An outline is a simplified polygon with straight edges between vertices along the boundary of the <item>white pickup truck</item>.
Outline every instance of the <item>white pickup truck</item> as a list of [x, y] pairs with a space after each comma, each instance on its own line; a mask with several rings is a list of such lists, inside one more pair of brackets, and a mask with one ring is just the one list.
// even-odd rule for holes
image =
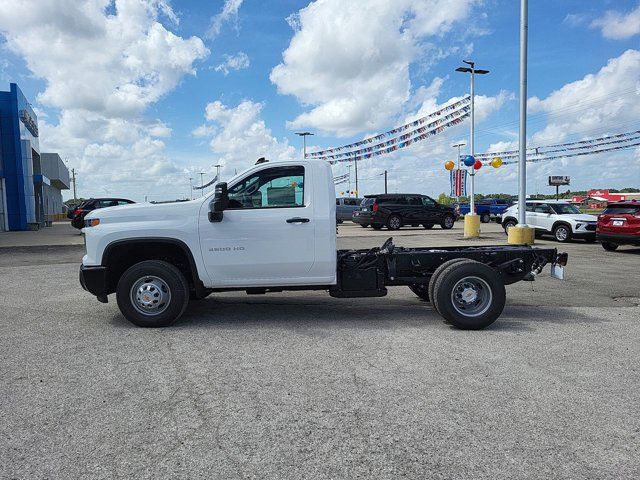
[[137, 204], [96, 210], [85, 217], [86, 252], [80, 270], [80, 284], [104, 303], [113, 292], [122, 314], [134, 324], [144, 327], [168, 327], [182, 315], [191, 299], [201, 299], [214, 292], [242, 290], [250, 294], [296, 290], [324, 290], [339, 298], [385, 296], [388, 286], [408, 286], [418, 297], [431, 302], [446, 322], [463, 329], [481, 329], [494, 322], [502, 312], [505, 302], [505, 285], [522, 280], [532, 280], [549, 263], [556, 272], [566, 264], [567, 256], [549, 248], [542, 249], [525, 246], [487, 246], [401, 248], [394, 246], [390, 238], [381, 247], [359, 250], [336, 250], [335, 193], [331, 168], [327, 163], [316, 161], [259, 163], [226, 183], [218, 184], [213, 195], [186, 202], [167, 204]]

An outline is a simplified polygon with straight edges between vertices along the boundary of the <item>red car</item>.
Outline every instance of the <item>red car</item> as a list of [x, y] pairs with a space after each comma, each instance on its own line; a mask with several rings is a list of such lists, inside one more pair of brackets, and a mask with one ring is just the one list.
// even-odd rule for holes
[[597, 238], [601, 243], [604, 249], [609, 251], [613, 251], [617, 249], [619, 245], [631, 245], [640, 246], [640, 202], [635, 201], [624, 201], [609, 204], [603, 213], [598, 216], [597, 229]]

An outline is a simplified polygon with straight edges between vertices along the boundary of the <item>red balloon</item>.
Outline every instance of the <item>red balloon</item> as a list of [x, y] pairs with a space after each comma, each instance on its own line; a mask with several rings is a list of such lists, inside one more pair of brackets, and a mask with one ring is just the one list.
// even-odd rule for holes
[[482, 162], [480, 160], [476, 160], [474, 164], [474, 168], [475, 170], [479, 170], [482, 166]]

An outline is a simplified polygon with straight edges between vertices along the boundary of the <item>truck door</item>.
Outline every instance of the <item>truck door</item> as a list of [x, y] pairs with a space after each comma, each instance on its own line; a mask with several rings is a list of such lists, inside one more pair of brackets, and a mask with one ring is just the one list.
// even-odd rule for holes
[[207, 212], [201, 213], [200, 228], [201, 249], [207, 272], [214, 286], [268, 286], [295, 284], [306, 281], [314, 264], [315, 248], [314, 219], [310, 188], [305, 190], [305, 184], [310, 181], [311, 172], [300, 165], [270, 167], [248, 173], [246, 177], [229, 186], [229, 207], [224, 212], [222, 222], [212, 223], [206, 218]]

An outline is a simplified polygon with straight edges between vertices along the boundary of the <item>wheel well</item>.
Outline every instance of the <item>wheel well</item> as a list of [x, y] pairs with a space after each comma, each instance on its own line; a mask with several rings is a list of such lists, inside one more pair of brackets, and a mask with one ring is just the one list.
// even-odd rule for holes
[[517, 225], [517, 219], [516, 219], [512, 217], [506, 217], [502, 222], [503, 225], [507, 223], [508, 221], [512, 221], [516, 223]]
[[112, 293], [116, 291], [117, 283], [124, 272], [130, 267], [137, 263], [147, 260], [160, 260], [170, 263], [179, 269], [185, 277], [191, 290], [197, 289], [201, 284], [198, 278], [194, 260], [186, 245], [178, 241], [146, 240], [131, 240], [116, 242], [107, 246], [102, 259], [102, 265], [108, 267], [106, 282], [107, 293]]
[[551, 231], [552, 232], [554, 232], [556, 228], [560, 225], [563, 225], [568, 227], [571, 233], [573, 233], [573, 227], [568, 223], [564, 221], [556, 221], [553, 225]]

